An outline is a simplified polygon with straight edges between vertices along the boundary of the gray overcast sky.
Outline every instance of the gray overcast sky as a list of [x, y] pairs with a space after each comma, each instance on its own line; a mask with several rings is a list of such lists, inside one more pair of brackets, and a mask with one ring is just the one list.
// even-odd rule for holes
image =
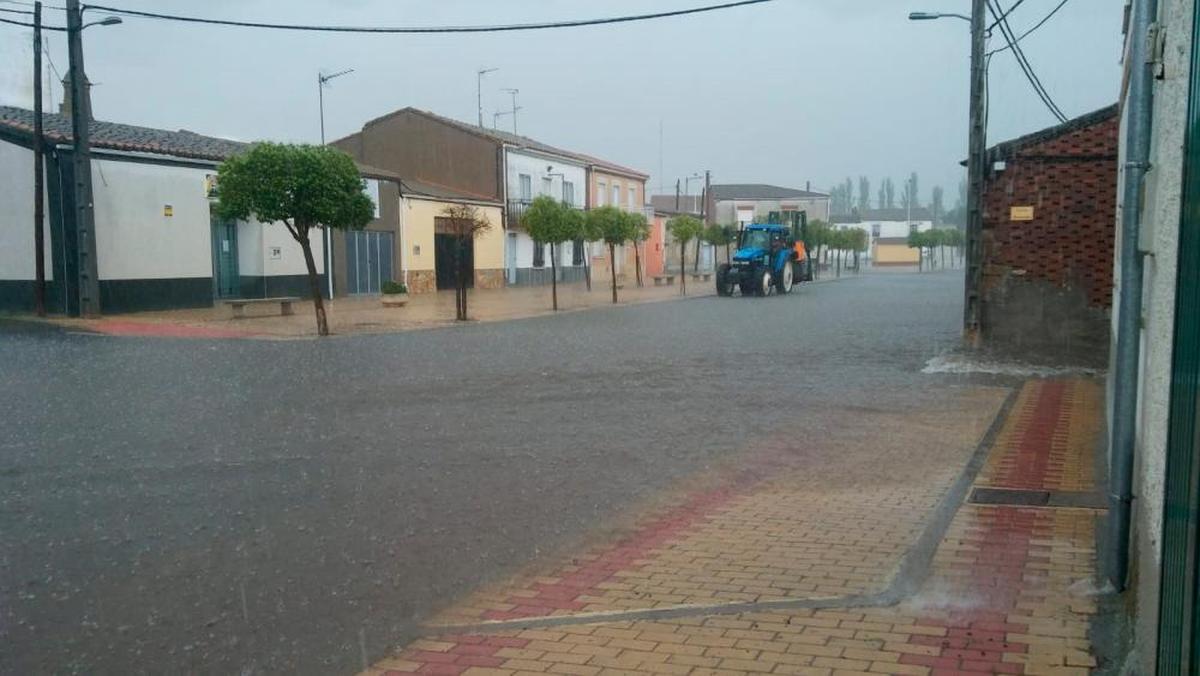
[[[500, 68], [484, 80], [484, 120], [510, 105], [504, 87], [520, 88], [519, 131], [549, 143], [597, 155], [652, 173], [651, 192], [659, 185], [659, 124], [663, 124], [662, 175], [670, 191], [676, 178], [711, 168], [715, 182], [763, 182], [824, 189], [847, 176], [868, 175], [874, 191], [884, 175], [901, 182], [910, 170], [920, 172], [923, 201], [935, 183], [946, 186], [948, 207], [953, 205], [965, 149], [969, 35], [964, 21], [909, 22], [905, 16], [913, 9], [969, 12], [969, 0], [777, 0], [771, 3], [695, 16], [591, 28], [477, 35], [347, 35], [269, 31], [127, 19], [122, 26], [88, 28], [84, 44], [97, 118], [236, 138], [316, 142], [319, 138], [315, 74], [353, 67], [357, 72], [334, 81], [326, 92], [326, 130], [330, 140], [354, 131], [370, 119], [409, 104], [470, 122], [476, 119], [475, 71], [481, 66]], [[508, 23], [603, 16], [712, 4], [716, 0], [612, 0], [608, 2], [443, 0], [244, 0], [106, 0], [113, 6], [222, 18], [350, 25], [422, 25]], [[1122, 0], [1073, 0], [1022, 45], [1049, 92], [1069, 117], [1115, 102], [1120, 72]], [[992, 60], [989, 144], [1047, 126], [1054, 122], [1006, 52]], [[0, 26], [0, 102], [30, 106], [28, 29]], [[1049, 12], [1059, 0], [1026, 0], [1010, 17], [1018, 35]], [[63, 33], [50, 33], [51, 54], [61, 72], [67, 63]], [[47, 23], [61, 23], [62, 12], [47, 10]]]

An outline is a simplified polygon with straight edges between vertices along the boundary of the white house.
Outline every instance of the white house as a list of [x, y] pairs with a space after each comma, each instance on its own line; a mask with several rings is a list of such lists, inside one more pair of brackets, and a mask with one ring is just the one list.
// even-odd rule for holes
[[[94, 120], [91, 124], [95, 235], [101, 311], [107, 313], [157, 309], [206, 307], [223, 298], [308, 295], [306, 268], [301, 250], [282, 225], [226, 221], [215, 215], [213, 191], [218, 163], [248, 145], [185, 131], [170, 131]], [[24, 108], [0, 107], [0, 213], [0, 310], [28, 311], [33, 308], [35, 247], [33, 232], [33, 112]], [[45, 251], [48, 311], [78, 314], [78, 268], [72, 187], [71, 123], [68, 115], [46, 113], [44, 120], [46, 219]], [[324, 243], [314, 236], [314, 253], [325, 289]]]
[[[587, 186], [587, 162], [567, 154], [548, 152], [545, 146], [504, 142], [505, 180], [509, 226], [505, 252], [505, 266], [508, 283], [515, 285], [548, 282], [551, 268], [549, 245], [536, 245], [526, 232], [519, 227], [520, 219], [534, 198], [547, 195], [578, 209], [584, 209]], [[556, 256], [560, 281], [582, 280], [584, 248], [580, 243], [567, 242], [559, 246]]]
[[832, 218], [833, 227], [840, 229], [856, 227], [864, 229], [868, 235], [868, 248], [863, 257], [870, 266], [918, 266], [920, 252], [908, 246], [908, 237], [911, 232], [926, 232], [934, 227], [932, 214], [928, 208], [920, 207], [911, 209], [899, 208], [867, 210], [861, 213], [857, 211], [848, 216], [836, 216]]

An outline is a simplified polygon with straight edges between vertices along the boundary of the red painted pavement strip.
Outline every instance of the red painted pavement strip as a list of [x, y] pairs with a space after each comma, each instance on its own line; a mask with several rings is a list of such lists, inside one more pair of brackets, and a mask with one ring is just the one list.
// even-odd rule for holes
[[116, 336], [135, 336], [189, 338], [244, 338], [258, 335], [252, 332], [237, 330], [175, 324], [113, 320], [101, 320], [82, 328], [98, 333]]
[[[1042, 510], [1004, 506], [978, 507], [974, 517], [979, 523], [968, 529], [960, 541], [979, 547], [971, 562], [951, 567], [968, 573], [957, 580], [964, 596], [983, 603], [979, 610], [952, 611], [947, 617], [925, 618], [919, 624], [947, 628], [946, 637], [912, 636], [909, 643], [942, 648], [937, 656], [902, 654], [901, 663], [931, 667], [931, 675], [950, 674], [1024, 674], [1024, 664], [1017, 662], [1004, 662], [1004, 654], [1027, 654], [1028, 645], [1005, 642], [1006, 633], [1026, 633], [1027, 626], [1007, 623], [1006, 618], [1016, 607], [1022, 592], [1036, 594], [1043, 583], [1040, 572], [1026, 573], [1030, 563], [1046, 564], [1050, 557], [1050, 547], [1030, 544], [1032, 540], [1051, 537], [1054, 529], [1054, 514]], [[1027, 419], [1016, 421], [1021, 432], [1016, 449], [995, 449], [1012, 455], [1001, 459], [999, 472], [993, 484], [1007, 488], [1043, 488], [1048, 477], [1056, 471], [1050, 459], [1054, 439], [1066, 433], [1072, 400], [1064, 381], [1042, 382], [1034, 400], [1023, 412]]]
[[[523, 648], [531, 642], [527, 639], [477, 634], [468, 634], [438, 637], [439, 642], [456, 644], [444, 652], [424, 650], [404, 650], [396, 658], [422, 664], [415, 673], [456, 675], [464, 672], [472, 667], [498, 667], [508, 659], [494, 655], [503, 648]], [[384, 671], [384, 676], [396, 676], [409, 673], [393, 670]]]
[[638, 561], [647, 558], [657, 549], [681, 535], [694, 526], [708, 521], [712, 514], [745, 493], [747, 489], [778, 473], [789, 461], [789, 456], [782, 448], [764, 454], [740, 470], [723, 486], [694, 494], [682, 504], [669, 509], [640, 526], [636, 532], [601, 551], [571, 570], [555, 575], [560, 580], [555, 583], [536, 583], [532, 586], [535, 596], [511, 596], [507, 601], [515, 607], [506, 611], [491, 610], [483, 613], [483, 619], [495, 621], [547, 616], [563, 611], [580, 611], [585, 609], [589, 602], [577, 600], [581, 597], [604, 594], [600, 584], [617, 578], [617, 572], [638, 570], [645, 564]]

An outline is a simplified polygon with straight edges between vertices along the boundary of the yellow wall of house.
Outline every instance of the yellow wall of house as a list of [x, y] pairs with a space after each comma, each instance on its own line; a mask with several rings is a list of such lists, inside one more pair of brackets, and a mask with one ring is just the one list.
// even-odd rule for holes
[[[405, 255], [408, 270], [435, 270], [434, 219], [443, 215], [443, 211], [453, 203], [444, 201], [410, 198], [404, 198], [402, 206]], [[479, 212], [492, 226], [476, 238], [474, 252], [474, 265], [476, 270], [499, 269], [504, 266], [504, 234], [500, 207], [476, 205]]]
[[875, 249], [874, 264], [878, 265], [897, 264], [906, 264], [917, 265], [919, 261], [919, 251], [904, 244], [877, 244]]

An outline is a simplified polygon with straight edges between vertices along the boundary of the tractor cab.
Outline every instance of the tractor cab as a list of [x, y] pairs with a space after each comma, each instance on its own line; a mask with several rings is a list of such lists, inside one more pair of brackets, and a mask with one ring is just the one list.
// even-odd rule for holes
[[739, 233], [737, 250], [733, 257], [734, 262], [743, 262], [758, 261], [780, 250], [791, 246], [789, 229], [777, 224], [749, 224]]

